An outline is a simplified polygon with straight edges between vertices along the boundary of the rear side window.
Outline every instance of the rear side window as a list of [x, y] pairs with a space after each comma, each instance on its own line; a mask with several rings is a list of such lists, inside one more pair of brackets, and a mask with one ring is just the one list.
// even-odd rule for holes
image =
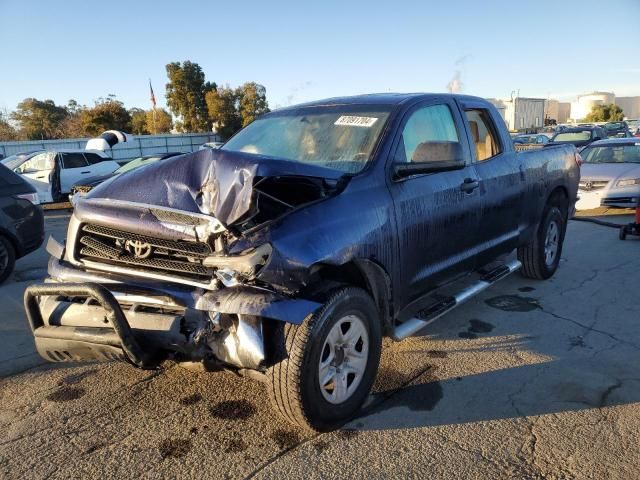
[[82, 153], [62, 153], [62, 163], [64, 169], [76, 168], [80, 168], [88, 166], [88, 162], [87, 161]]
[[84, 155], [90, 165], [93, 165], [101, 162], [106, 160], [108, 160], [94, 153], [85, 153]]
[[461, 150], [458, 132], [451, 111], [446, 104], [423, 107], [413, 112], [407, 121], [403, 129], [400, 143], [397, 148], [394, 160], [399, 163], [408, 162], [419, 163], [437, 161], [448, 161], [461, 158]]
[[488, 111], [483, 109], [468, 109], [465, 113], [474, 146], [477, 161], [484, 161], [502, 153], [502, 148], [496, 134], [497, 131], [490, 116]]

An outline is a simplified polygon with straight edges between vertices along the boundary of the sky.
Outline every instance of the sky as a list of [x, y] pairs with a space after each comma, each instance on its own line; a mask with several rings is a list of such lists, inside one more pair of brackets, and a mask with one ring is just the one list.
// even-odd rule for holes
[[64, 106], [70, 98], [91, 106], [95, 100], [113, 93], [128, 107], [150, 108], [148, 83], [151, 78], [159, 105], [165, 105], [166, 63], [189, 60], [201, 65], [209, 81], [237, 86], [249, 80], [265, 85], [271, 108], [327, 97], [376, 92], [443, 92], [455, 78], [463, 93], [487, 97], [508, 98], [513, 90], [524, 96], [567, 99], [595, 90], [613, 91], [617, 96], [640, 95], [640, 56], [637, 49], [640, 30], [640, 0], [539, 0], [531, 2], [461, 0], [433, 1], [324, 0], [319, 2], [265, 0], [214, 1], [116, 0], [98, 2], [91, 0], [40, 1], [32, 0], [0, 0], [0, 109], [12, 110], [23, 98], [51, 99]]

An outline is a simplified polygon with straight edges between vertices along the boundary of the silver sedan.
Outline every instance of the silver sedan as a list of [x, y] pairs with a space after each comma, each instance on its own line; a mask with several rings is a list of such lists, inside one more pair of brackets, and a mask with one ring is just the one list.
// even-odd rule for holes
[[596, 208], [601, 206], [610, 207], [635, 208], [640, 202], [640, 139], [634, 138], [620, 138], [594, 142], [580, 152], [584, 162], [581, 168], [581, 178], [579, 186], [579, 200], [576, 205], [576, 209], [581, 210]]

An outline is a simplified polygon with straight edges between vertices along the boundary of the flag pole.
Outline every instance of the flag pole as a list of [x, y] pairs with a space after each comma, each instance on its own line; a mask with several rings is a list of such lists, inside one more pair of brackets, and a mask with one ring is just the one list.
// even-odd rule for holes
[[156, 101], [151, 82], [150, 78], [149, 77], [150, 97], [150, 101], [151, 99], [153, 114], [152, 112], [153, 124], [153, 134], [157, 134], [156, 123]]

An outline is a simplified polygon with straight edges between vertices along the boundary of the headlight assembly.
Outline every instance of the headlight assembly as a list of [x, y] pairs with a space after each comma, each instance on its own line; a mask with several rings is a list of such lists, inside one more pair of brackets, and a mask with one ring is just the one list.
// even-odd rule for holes
[[635, 178], [637, 179], [625, 179], [619, 180], [616, 184], [616, 186], [620, 187], [631, 186], [638, 184], [640, 184], [640, 178]]

